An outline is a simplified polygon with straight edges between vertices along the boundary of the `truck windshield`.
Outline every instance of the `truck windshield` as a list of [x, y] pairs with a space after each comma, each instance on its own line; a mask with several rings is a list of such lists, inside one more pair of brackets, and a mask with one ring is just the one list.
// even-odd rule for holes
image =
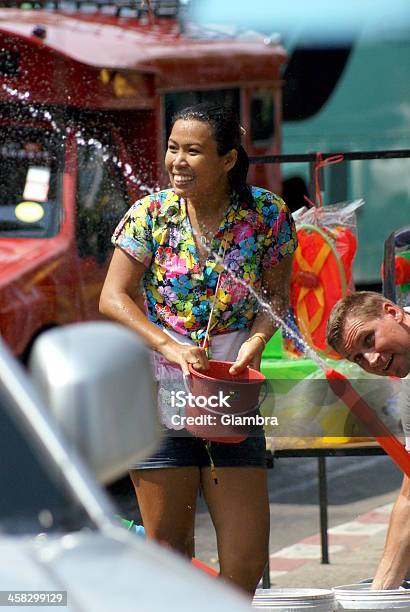
[[24, 426], [19, 416], [19, 411], [14, 403], [2, 389], [0, 381], [0, 489], [1, 493], [0, 514], [0, 533], [17, 534], [36, 534], [40, 532], [58, 532], [77, 531], [86, 526], [92, 527], [91, 521], [81, 503], [67, 487], [65, 479], [56, 466], [51, 456], [36, 438], [34, 433], [28, 426]]
[[0, 237], [49, 237], [56, 234], [59, 226], [60, 212], [61, 187], [63, 171], [63, 148], [61, 138], [48, 130], [19, 126], [2, 125], [0, 131]]

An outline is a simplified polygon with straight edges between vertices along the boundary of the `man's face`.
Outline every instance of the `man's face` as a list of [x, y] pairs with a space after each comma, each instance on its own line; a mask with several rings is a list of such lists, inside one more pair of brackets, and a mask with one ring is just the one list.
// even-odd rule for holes
[[343, 341], [343, 345], [339, 351], [343, 357], [358, 364], [361, 368], [370, 373], [385, 376], [405, 377], [410, 371], [410, 327], [405, 324], [402, 310], [391, 304], [385, 303], [383, 307], [383, 313], [380, 318], [366, 321], [358, 317], [348, 317], [345, 324]]

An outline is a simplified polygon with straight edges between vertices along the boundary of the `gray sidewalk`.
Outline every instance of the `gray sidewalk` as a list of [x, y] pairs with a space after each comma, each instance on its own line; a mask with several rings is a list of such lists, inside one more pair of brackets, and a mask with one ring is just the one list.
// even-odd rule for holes
[[[315, 460], [281, 459], [269, 473], [270, 508], [271, 516], [270, 554], [272, 587], [309, 587], [326, 588], [346, 584], [352, 584], [373, 576], [381, 556], [387, 530], [390, 506], [397, 496], [402, 477], [399, 471], [386, 456], [361, 459], [356, 457], [328, 459], [328, 470], [330, 565], [320, 564], [319, 514], [317, 482], [317, 468]], [[204, 500], [202, 496], [198, 501], [195, 545], [197, 558], [215, 570], [219, 570], [215, 532]], [[123, 516], [138, 521], [134, 493], [128, 481], [114, 495]], [[359, 529], [355, 529], [357, 521], [361, 522]], [[360, 533], [362, 526], [365, 533]]]
[[[308, 587], [327, 588], [354, 583], [373, 577], [382, 554], [392, 505], [396, 498], [397, 491], [376, 500], [382, 503], [342, 524], [335, 523], [333, 527], [328, 528], [330, 564], [322, 564], [320, 557], [320, 539], [319, 534], [304, 539], [300, 542], [278, 551], [271, 556], [271, 588], [292, 587], [304, 588]], [[282, 573], [276, 570], [281, 569], [281, 564], [288, 564], [291, 569]], [[306, 558], [311, 554], [317, 558]], [[296, 566], [293, 570], [292, 563]]]
[[331, 557], [329, 565], [322, 565], [319, 560], [312, 560], [297, 569], [272, 579], [272, 588], [291, 587], [297, 587], [304, 588], [308, 587], [327, 588], [348, 584], [353, 584], [367, 578], [373, 577], [382, 553], [385, 539], [386, 530], [370, 537], [365, 543], [359, 544], [354, 548], [335, 553]]
[[[326, 588], [355, 583], [373, 577], [382, 554], [392, 505], [397, 496], [398, 489], [367, 500], [350, 504], [345, 507], [329, 505], [329, 527], [328, 531], [330, 564], [321, 564], [321, 548], [317, 521], [312, 522], [317, 526], [304, 537], [298, 539], [297, 519], [302, 520], [309, 513], [313, 513], [318, 520], [318, 506], [299, 507], [271, 504], [271, 520], [270, 570], [272, 588], [291, 587], [305, 588], [309, 587]], [[217, 571], [218, 567], [213, 530], [207, 515], [202, 513], [199, 519], [200, 544], [197, 557]], [[291, 515], [296, 526], [292, 533], [281, 520], [284, 515]]]

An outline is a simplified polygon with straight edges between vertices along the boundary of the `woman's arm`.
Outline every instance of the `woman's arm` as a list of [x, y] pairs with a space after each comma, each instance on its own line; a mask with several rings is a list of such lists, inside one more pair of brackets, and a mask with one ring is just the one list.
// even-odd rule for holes
[[144, 265], [133, 258], [120, 249], [116, 248], [105, 280], [100, 299], [100, 312], [108, 317], [125, 325], [135, 331], [149, 347], [161, 353], [168, 361], [180, 365], [184, 374], [189, 374], [188, 363], [192, 364], [197, 369], [201, 370], [209, 367], [207, 358], [204, 350], [198, 347], [178, 343], [156, 325], [148, 320], [144, 312], [143, 299], [141, 292], [141, 282], [145, 269]]
[[[271, 315], [273, 314], [262, 307], [260, 311], [257, 315], [251, 329], [250, 339], [242, 344], [238, 354], [237, 360], [230, 370], [230, 374], [237, 374], [244, 370], [248, 365], [259, 370], [263, 351], [266, 343], [280, 326], [280, 322], [276, 318]], [[263, 299], [269, 306], [275, 316], [282, 320], [286, 314], [289, 306], [290, 292], [290, 280], [293, 256], [287, 256], [277, 265], [264, 271], [262, 278]], [[264, 343], [260, 335], [265, 339]]]

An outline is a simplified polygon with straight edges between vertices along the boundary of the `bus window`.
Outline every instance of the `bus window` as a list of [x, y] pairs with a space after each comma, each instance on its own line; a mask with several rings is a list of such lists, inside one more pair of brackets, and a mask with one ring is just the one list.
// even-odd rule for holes
[[[285, 74], [282, 135], [283, 153], [287, 155], [310, 152], [386, 151], [407, 148], [410, 136], [410, 122], [405, 111], [408, 107], [410, 74], [410, 48], [408, 36], [401, 35], [397, 30], [397, 40], [387, 42], [388, 30], [381, 36], [377, 26], [373, 32], [369, 22], [368, 35], [353, 37], [350, 46], [338, 47], [307, 48], [299, 44], [288, 48], [289, 64]], [[389, 233], [407, 223], [410, 198], [410, 185], [407, 179], [409, 161], [405, 159], [385, 159], [336, 164], [325, 169], [324, 205], [363, 197], [367, 204], [357, 213], [359, 245], [355, 261], [354, 275], [356, 284], [361, 288], [380, 286], [380, 266], [383, 256], [383, 243]], [[304, 184], [307, 192], [309, 181], [309, 164], [296, 162], [281, 165], [285, 188], [300, 200], [301, 189], [296, 193], [294, 187]]]
[[274, 102], [272, 89], [268, 88], [259, 88], [252, 91], [251, 104], [251, 141], [254, 148], [262, 147], [264, 148], [270, 146], [274, 139], [275, 133], [274, 118]]
[[326, 194], [329, 202], [342, 202], [347, 200], [349, 196], [348, 189], [350, 178], [349, 172], [351, 166], [347, 163], [338, 163], [327, 167], [325, 170], [325, 182]]
[[351, 47], [326, 47], [312, 48], [298, 47], [293, 52], [287, 65], [284, 75], [283, 102], [283, 121], [293, 121], [306, 119], [316, 114], [328, 100], [337, 84], [339, 79], [342, 74], [351, 51]]
[[43, 238], [53, 236], [59, 231], [63, 168], [63, 147], [60, 138], [47, 130], [4, 125], [0, 131], [0, 236], [23, 238]]
[[115, 152], [112, 146], [101, 149], [92, 144], [84, 144], [79, 147], [78, 152], [77, 212], [77, 223], [76, 232], [78, 252], [81, 257], [94, 256], [101, 263], [105, 262], [111, 250], [111, 235], [116, 225], [128, 209], [130, 205], [124, 178], [120, 169], [114, 164]]
[[233, 108], [240, 117], [240, 94], [239, 89], [222, 89], [220, 90], [214, 90], [194, 91], [171, 93], [165, 94], [165, 131], [167, 139], [170, 132], [172, 118], [175, 113], [185, 107], [203, 102], [207, 102], [228, 107]]

